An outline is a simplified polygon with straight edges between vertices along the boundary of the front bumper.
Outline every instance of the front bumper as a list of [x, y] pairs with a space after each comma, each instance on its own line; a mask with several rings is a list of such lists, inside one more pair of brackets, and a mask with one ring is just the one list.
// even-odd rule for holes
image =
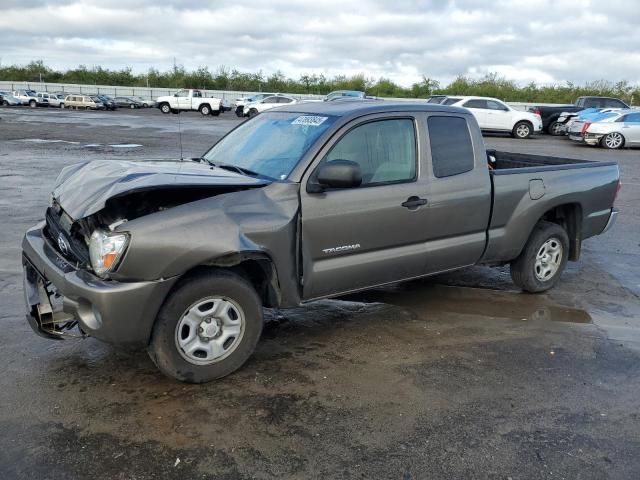
[[598, 134], [586, 133], [584, 136], [584, 141], [586, 144], [594, 146], [599, 145], [604, 134]]
[[128, 344], [147, 344], [158, 311], [177, 277], [152, 281], [118, 282], [102, 279], [83, 269], [77, 269], [59, 254], [42, 233], [44, 221], [27, 231], [23, 240], [24, 289], [28, 324], [40, 335], [49, 338], [61, 338], [68, 333], [66, 329], [77, 323], [83, 333], [111, 343]]

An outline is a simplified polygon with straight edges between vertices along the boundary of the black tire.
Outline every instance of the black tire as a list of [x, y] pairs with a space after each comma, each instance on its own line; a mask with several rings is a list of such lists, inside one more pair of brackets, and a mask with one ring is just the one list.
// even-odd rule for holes
[[251, 108], [248, 113], [248, 115], [250, 118], [254, 117], [260, 113], [254, 108]]
[[211, 115], [214, 116], [219, 116], [222, 110], [220, 109], [218, 110], [212, 110]]
[[[263, 322], [263, 314], [261, 301], [253, 287], [243, 278], [231, 272], [220, 270], [199, 273], [180, 283], [169, 296], [162, 307], [154, 325], [148, 352], [155, 365], [166, 375], [180, 381], [191, 383], [202, 383], [218, 379], [230, 374], [242, 366], [253, 352], [262, 332]], [[176, 329], [185, 312], [199, 301], [204, 300], [212, 296], [216, 296], [233, 301], [240, 307], [244, 316], [244, 332], [240, 340], [231, 353], [214, 363], [203, 365], [193, 363], [184, 358], [177, 345]]]
[[559, 128], [563, 126], [563, 124], [557, 121], [552, 121], [547, 128], [548, 133], [553, 136], [560, 136], [564, 135], [564, 132], [558, 130]]
[[159, 106], [162, 113], [167, 114], [171, 113], [171, 109], [172, 110], [169, 104], [165, 103], [164, 103]]
[[37, 106], [37, 101], [35, 100], [30, 100], [29, 103], [29, 107], [32, 108], [36, 108]]
[[212, 114], [211, 107], [207, 104], [202, 104], [199, 109], [200, 113], [204, 116], [208, 116]]
[[9, 102], [7, 100], [3, 100], [2, 105], [6, 107], [7, 106], [9, 106]]
[[617, 132], [612, 132], [602, 137], [600, 142], [602, 147], [609, 149], [619, 149], [624, 146], [626, 141], [624, 137], [621, 133]]
[[238, 107], [235, 109], [235, 113], [237, 117], [242, 118], [244, 117], [243, 107]]
[[520, 121], [513, 127], [512, 134], [513, 138], [520, 139], [525, 139], [530, 137], [533, 132], [533, 127], [530, 122], [524, 121]]
[[[568, 236], [564, 228], [557, 224], [541, 220], [535, 227], [521, 253], [510, 265], [510, 271], [513, 282], [524, 291], [534, 293], [546, 291], [556, 285], [566, 266], [569, 253], [569, 241]], [[537, 263], [537, 257], [545, 244], [552, 245], [554, 240], [561, 245], [560, 256], [556, 261], [560, 263], [554, 273], [545, 278], [541, 278], [542, 274]]]
[[60, 104], [60, 108], [63, 109], [65, 108], [65, 106], [63, 102], [61, 103]]

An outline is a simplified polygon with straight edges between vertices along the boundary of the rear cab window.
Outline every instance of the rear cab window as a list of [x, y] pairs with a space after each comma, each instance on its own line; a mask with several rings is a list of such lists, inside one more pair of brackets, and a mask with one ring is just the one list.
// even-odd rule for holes
[[474, 169], [475, 161], [472, 140], [466, 119], [462, 117], [433, 115], [428, 117], [427, 122], [431, 153], [433, 174], [438, 178], [443, 178], [465, 173]]

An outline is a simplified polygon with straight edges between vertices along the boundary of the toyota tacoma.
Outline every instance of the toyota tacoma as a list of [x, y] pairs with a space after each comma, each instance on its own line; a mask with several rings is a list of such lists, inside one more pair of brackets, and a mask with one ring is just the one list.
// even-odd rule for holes
[[159, 369], [173, 378], [189, 382], [206, 382], [232, 373], [251, 356], [263, 327], [263, 307], [291, 308], [315, 300], [476, 265], [510, 265], [513, 282], [526, 292], [543, 292], [557, 283], [567, 263], [579, 259], [582, 241], [610, 229], [617, 215], [614, 205], [619, 186], [618, 166], [611, 163], [487, 151], [475, 117], [466, 109], [435, 104], [352, 101], [294, 104], [273, 109], [237, 126], [199, 158], [186, 161], [94, 161], [65, 167], [57, 179], [44, 220], [29, 230], [23, 240], [24, 283], [28, 322], [36, 333], [52, 339], [86, 335], [117, 344], [134, 344], [146, 349]]

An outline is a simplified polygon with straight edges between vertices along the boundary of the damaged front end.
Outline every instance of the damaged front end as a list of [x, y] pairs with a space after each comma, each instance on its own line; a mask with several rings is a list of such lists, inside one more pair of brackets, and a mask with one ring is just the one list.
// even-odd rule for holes
[[28, 231], [23, 241], [24, 290], [29, 324], [39, 335], [49, 338], [90, 335], [113, 343], [145, 343], [148, 339], [151, 325], [166, 295], [178, 276], [149, 277], [141, 274], [112, 278], [129, 247], [128, 222], [190, 203], [228, 193], [265, 186], [265, 181], [191, 162], [93, 162], [64, 169], [53, 191], [51, 203], [45, 214], [45, 220]]

